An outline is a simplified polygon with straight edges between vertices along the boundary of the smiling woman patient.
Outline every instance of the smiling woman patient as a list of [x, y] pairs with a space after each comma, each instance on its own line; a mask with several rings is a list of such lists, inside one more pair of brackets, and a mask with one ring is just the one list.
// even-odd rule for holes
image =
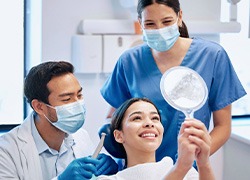
[[[177, 180], [188, 179], [208, 179], [206, 180], [214, 179], [214, 175], [209, 160], [211, 142], [211, 138], [204, 124], [200, 120], [192, 119], [186, 119], [183, 123], [180, 130], [178, 138], [178, 157], [177, 162], [173, 165], [173, 161], [169, 156], [156, 163], [156, 152], [162, 141], [164, 129], [161, 122], [161, 118], [159, 110], [156, 107], [148, 98], [133, 98], [126, 101], [117, 109], [113, 115], [111, 123], [111, 132], [113, 135], [116, 142], [119, 143], [124, 153], [123, 157], [126, 159], [126, 168], [114, 175], [110, 176], [99, 176], [98, 179], [128, 179], [132, 180], [145, 179], [151, 180], [160, 179], [173, 179]], [[192, 166], [194, 160], [196, 160], [199, 172], [199, 174]]]

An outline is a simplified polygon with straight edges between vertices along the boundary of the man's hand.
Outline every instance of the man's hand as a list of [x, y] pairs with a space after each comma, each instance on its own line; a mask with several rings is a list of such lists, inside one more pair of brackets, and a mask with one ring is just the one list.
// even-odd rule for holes
[[118, 169], [118, 165], [111, 157], [107, 155], [102, 153], [103, 154], [99, 154], [97, 158], [98, 164], [97, 162], [96, 167], [97, 171], [95, 175], [97, 176], [102, 175], [111, 175], [117, 173]]
[[67, 167], [62, 174], [58, 176], [58, 180], [69, 180], [67, 179], [76, 180], [91, 179], [93, 174], [96, 174], [97, 170], [96, 165], [100, 163], [97, 159], [94, 159], [90, 157], [83, 157], [85, 158], [81, 158], [73, 160]]

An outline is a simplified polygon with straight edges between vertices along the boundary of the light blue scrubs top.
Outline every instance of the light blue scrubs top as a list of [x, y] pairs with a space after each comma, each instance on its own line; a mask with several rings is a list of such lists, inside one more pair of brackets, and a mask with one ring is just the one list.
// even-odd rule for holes
[[[105, 100], [113, 107], [118, 108], [124, 101], [133, 97], [146, 97], [153, 101], [161, 112], [162, 123], [165, 129], [161, 146], [157, 150], [156, 156], [157, 162], [166, 156], [170, 156], [175, 162], [177, 151], [177, 137], [181, 124], [184, 120], [185, 116], [182, 112], [176, 110], [169, 105], [164, 99], [161, 93], [160, 86], [160, 82], [162, 75], [155, 62], [150, 49], [146, 43], [128, 50], [121, 55], [112, 73], [105, 83], [101, 90], [101, 93]], [[205, 80], [208, 90], [208, 99], [202, 108], [194, 113], [194, 118], [202, 120], [208, 129], [212, 112], [223, 108], [245, 95], [246, 93], [238, 78], [226, 52], [219, 44], [199, 38], [193, 38], [191, 45], [182, 62], [181, 66], [189, 67], [199, 73]]]

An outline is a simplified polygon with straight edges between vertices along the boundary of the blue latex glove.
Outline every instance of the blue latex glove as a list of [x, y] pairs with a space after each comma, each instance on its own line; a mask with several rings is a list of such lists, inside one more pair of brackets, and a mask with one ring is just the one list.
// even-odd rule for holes
[[96, 174], [96, 165], [100, 163], [97, 159], [94, 159], [90, 157], [83, 157], [85, 158], [81, 158], [73, 160], [67, 167], [62, 174], [58, 176], [58, 180], [78, 180], [91, 179], [93, 174]]
[[118, 165], [115, 161], [115, 160], [111, 158], [111, 157], [107, 155], [102, 153], [97, 156], [98, 164], [97, 163], [96, 168], [97, 170], [95, 175], [97, 176], [102, 175], [110, 175], [114, 174], [118, 172]]

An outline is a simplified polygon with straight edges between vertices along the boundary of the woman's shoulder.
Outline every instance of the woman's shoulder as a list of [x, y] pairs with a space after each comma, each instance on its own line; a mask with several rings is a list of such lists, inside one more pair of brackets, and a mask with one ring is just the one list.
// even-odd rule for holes
[[152, 57], [151, 51], [148, 45], [144, 43], [145, 44], [140, 44], [138, 45], [125, 50], [120, 56], [118, 60], [118, 64], [122, 65], [126, 67], [137, 66], [137, 65], [142, 63], [143, 60], [148, 59]]
[[209, 48], [208, 51], [209, 49], [212, 50], [224, 50], [224, 48], [217, 42], [213, 40], [207, 39], [200, 37], [193, 37], [192, 40], [193, 38], [192, 44], [197, 47], [199, 47], [199, 49], [203, 49], [201, 48], [205, 49]]
[[121, 56], [122, 57], [133, 56], [137, 56], [141, 55], [141, 54], [146, 52], [150, 52], [150, 49], [146, 43], [141, 43], [143, 44], [139, 44], [135, 46], [131, 47], [130, 47], [127, 49], [125, 49]]

